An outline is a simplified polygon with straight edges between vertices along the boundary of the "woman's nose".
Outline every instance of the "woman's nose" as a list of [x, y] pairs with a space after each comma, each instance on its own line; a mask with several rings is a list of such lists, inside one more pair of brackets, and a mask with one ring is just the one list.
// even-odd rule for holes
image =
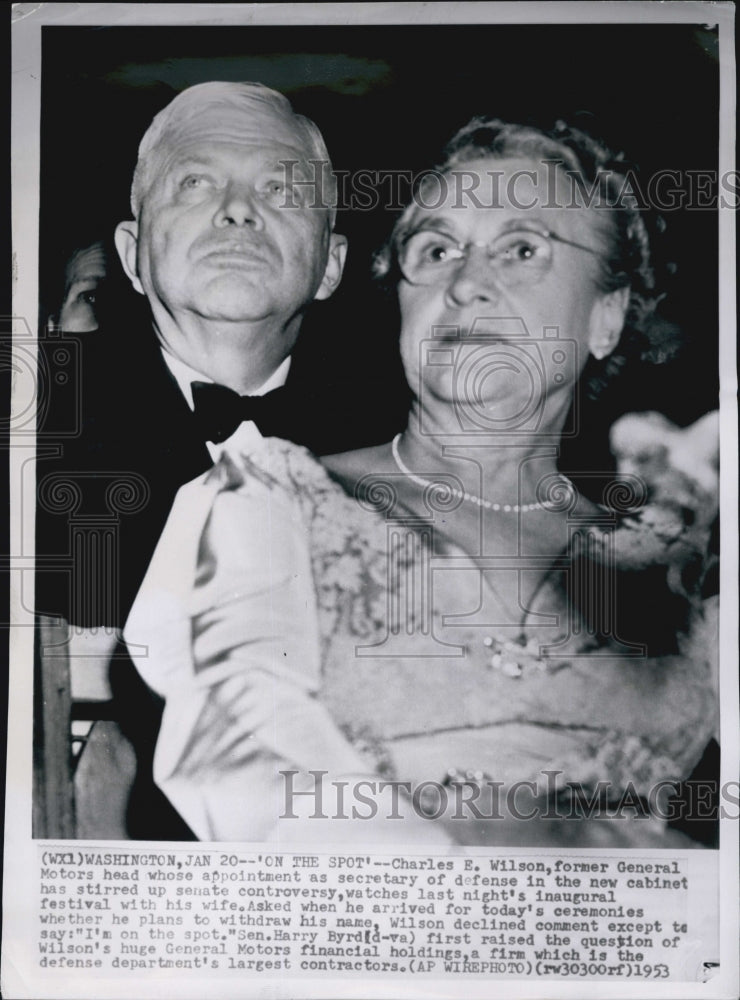
[[469, 246], [466, 256], [451, 278], [446, 290], [446, 295], [450, 302], [456, 305], [468, 305], [476, 301], [489, 303], [497, 301], [500, 297], [500, 288], [495, 270], [490, 261], [485, 247]]
[[232, 183], [226, 189], [216, 214], [215, 222], [217, 226], [226, 226], [230, 225], [251, 226], [260, 230], [263, 226], [263, 220], [252, 192], [246, 185]]

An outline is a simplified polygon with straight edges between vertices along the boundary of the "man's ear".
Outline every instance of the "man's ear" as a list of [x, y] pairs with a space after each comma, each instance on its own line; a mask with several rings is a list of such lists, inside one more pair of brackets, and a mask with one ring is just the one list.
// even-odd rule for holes
[[336, 289], [340, 282], [345, 264], [348, 243], [345, 236], [331, 232], [327, 265], [320, 286], [314, 297], [317, 301], [329, 298]]
[[137, 260], [138, 232], [138, 223], [134, 220], [119, 223], [116, 228], [114, 240], [116, 248], [124, 270], [135, 290], [141, 294], [145, 294], [138, 275]]
[[611, 354], [618, 344], [624, 325], [630, 297], [631, 290], [629, 286], [625, 286], [602, 295], [594, 305], [590, 318], [589, 337], [588, 345], [591, 353], [598, 359], [602, 359]]

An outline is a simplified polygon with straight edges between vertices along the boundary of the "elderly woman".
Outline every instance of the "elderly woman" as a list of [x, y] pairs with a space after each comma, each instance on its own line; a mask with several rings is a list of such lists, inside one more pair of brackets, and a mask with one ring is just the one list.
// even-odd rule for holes
[[[581, 496], [557, 465], [561, 437], [579, 431], [574, 395], [589, 357], [604, 360], [648, 318], [652, 280], [646, 231], [608, 149], [582, 133], [560, 126], [551, 132], [477, 119], [452, 138], [442, 167], [425, 178], [378, 259], [378, 271], [399, 285], [402, 359], [415, 397], [406, 431], [385, 446], [332, 457], [325, 464], [355, 498], [347, 498], [303, 449], [255, 434], [250, 454], [224, 455], [211, 474], [182, 490], [126, 629], [128, 642], [150, 645], [140, 671], [167, 700], [154, 775], [200, 839], [285, 839], [570, 843], [558, 819], [573, 813], [567, 789], [579, 788], [602, 815], [618, 815], [624, 823], [577, 825], [579, 844], [667, 844], [654, 819], [666, 816], [666, 788], [688, 775], [714, 729], [711, 628], [699, 624], [698, 589], [717, 484], [684, 473], [686, 498], [679, 510], [671, 499], [651, 508], [643, 478], [632, 475], [616, 489], [610, 477], [593, 471], [600, 504]], [[671, 617], [652, 644], [620, 616], [625, 578], [630, 592], [648, 578], [658, 617]], [[629, 823], [625, 805], [651, 814], [654, 818]]]

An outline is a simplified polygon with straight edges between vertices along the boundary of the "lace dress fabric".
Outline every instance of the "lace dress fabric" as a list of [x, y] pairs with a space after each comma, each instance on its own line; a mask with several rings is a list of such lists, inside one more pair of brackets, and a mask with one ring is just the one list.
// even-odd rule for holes
[[504, 788], [527, 779], [554, 784], [608, 782], [615, 796], [627, 786], [646, 796], [656, 781], [686, 778], [714, 730], [715, 708], [712, 679], [716, 651], [712, 618], [695, 621], [672, 656], [625, 656], [617, 644], [600, 643], [575, 619], [567, 601], [562, 572], [552, 572], [518, 621], [511, 621], [497, 595], [517, 577], [483, 570], [444, 540], [432, 520], [414, 529], [345, 495], [307, 451], [281, 440], [259, 438], [249, 454], [224, 455], [210, 473], [181, 490], [126, 629], [127, 642], [149, 647], [138, 665], [147, 682], [167, 699], [155, 764], [157, 780], [201, 839], [263, 839], [275, 821], [279, 770], [294, 767], [300, 772], [324, 768], [331, 774], [366, 774], [413, 783], [494, 780]]

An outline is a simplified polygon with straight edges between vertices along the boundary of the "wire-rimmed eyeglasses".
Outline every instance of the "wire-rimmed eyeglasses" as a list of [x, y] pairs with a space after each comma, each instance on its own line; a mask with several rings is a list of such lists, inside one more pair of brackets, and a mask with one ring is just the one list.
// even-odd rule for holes
[[471, 247], [478, 247], [485, 250], [491, 267], [495, 270], [498, 280], [507, 287], [537, 283], [551, 267], [553, 255], [552, 240], [600, 256], [602, 251], [562, 237], [552, 231], [520, 230], [503, 233], [490, 242], [473, 241], [461, 243], [446, 233], [430, 229], [422, 229], [412, 233], [401, 242], [398, 253], [399, 266], [405, 279], [414, 285], [433, 285], [445, 283], [453, 273], [459, 269], [467, 258]]

